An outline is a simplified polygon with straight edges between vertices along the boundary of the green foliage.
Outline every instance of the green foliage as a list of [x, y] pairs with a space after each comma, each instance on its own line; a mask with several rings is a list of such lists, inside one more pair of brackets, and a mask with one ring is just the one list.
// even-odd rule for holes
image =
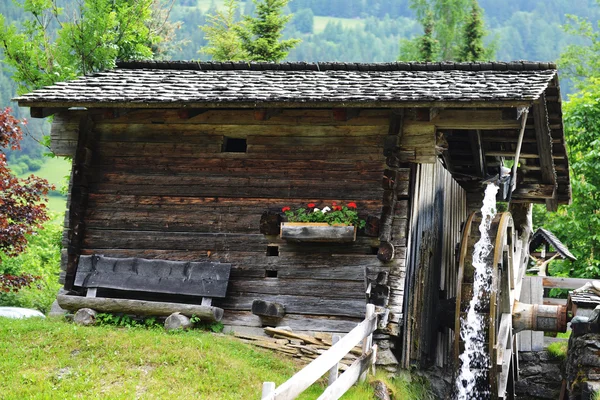
[[217, 10], [212, 14], [208, 14], [206, 18], [206, 25], [200, 26], [205, 35], [205, 39], [208, 44], [199, 51], [201, 52], [210, 55], [213, 61], [240, 61], [247, 58], [247, 54], [243, 48], [241, 40], [237, 33], [241, 26], [241, 22], [237, 19], [239, 4], [238, 0], [224, 0], [225, 11]]
[[221, 321], [211, 322], [202, 321], [197, 315], [192, 315], [190, 321], [194, 326], [194, 327], [205, 331], [209, 331], [215, 333], [222, 333], [224, 329], [224, 325]]
[[303, 9], [299, 10], [294, 14], [293, 18], [293, 22], [296, 29], [300, 32], [305, 34], [309, 34], [313, 33], [314, 25], [314, 14], [312, 10], [308, 8]]
[[568, 341], [562, 341], [558, 342], [554, 342], [547, 346], [547, 351], [551, 357], [562, 360], [565, 360], [567, 356], [568, 346]]
[[559, 239], [565, 243], [578, 260], [570, 264], [564, 261], [552, 262], [550, 273], [586, 278], [600, 278], [600, 113], [600, 79], [590, 78], [586, 87], [568, 102], [564, 107], [565, 137], [569, 154], [573, 200], [572, 205], [560, 206], [557, 213], [548, 215], [546, 227], [556, 234]]
[[289, 51], [300, 43], [300, 39], [289, 39], [281, 40], [286, 23], [291, 19], [292, 15], [283, 15], [283, 9], [287, 4], [289, 0], [252, 0], [256, 6], [256, 17], [245, 15], [242, 26], [234, 28], [238, 34], [242, 44], [242, 49], [247, 53], [249, 61], [269, 61], [278, 62], [286, 58]]
[[12, 79], [19, 84], [19, 93], [27, 92], [56, 82], [74, 78], [79, 75], [114, 67], [116, 60], [148, 59], [153, 57], [153, 49], [157, 49], [164, 38], [159, 34], [166, 34], [164, 30], [153, 30], [153, 0], [88, 0], [70, 4], [70, 8], [58, 7], [56, 0], [25, 0], [22, 7], [28, 18], [23, 21], [21, 27], [6, 20], [4, 16], [0, 15], [0, 49], [3, 53], [5, 65], [9, 66], [13, 74]]
[[98, 313], [96, 316], [96, 321], [99, 325], [104, 326], [108, 325], [113, 326], [132, 328], [159, 328], [163, 325], [159, 323], [155, 317], [139, 318], [134, 318], [130, 316], [122, 314]]
[[476, 0], [473, 0], [470, 13], [468, 15], [463, 27], [464, 31], [462, 37], [462, 41], [457, 59], [458, 61], [467, 62], [489, 60], [490, 56], [489, 51], [486, 50], [483, 41], [483, 39], [486, 34], [482, 17], [482, 11]]
[[60, 269], [60, 255], [62, 228], [58, 222], [45, 223], [45, 228], [28, 237], [29, 244], [26, 250], [17, 257], [9, 257], [0, 254], [0, 275], [7, 274], [18, 276], [28, 274], [41, 277], [31, 285], [16, 292], [0, 293], [0, 306], [14, 306], [37, 309], [44, 313], [48, 312], [59, 288], [58, 277]]
[[327, 223], [330, 225], [352, 225], [363, 228], [367, 222], [359, 218], [355, 203], [351, 202], [343, 206], [333, 202], [331, 207], [326, 206], [321, 209], [316, 207], [314, 203], [309, 203], [306, 208], [300, 208], [293, 210], [289, 207], [284, 207], [282, 210], [289, 222], [306, 222]]
[[[600, 70], [600, 32], [594, 28], [594, 24], [587, 18], [574, 15], [568, 15], [568, 22], [564, 26], [566, 33], [584, 38], [585, 44], [569, 44], [559, 58], [559, 65], [562, 71], [568, 76], [575, 81], [577, 85], [580, 89], [584, 89], [587, 84], [588, 77], [598, 77]], [[596, 0], [595, 3], [600, 7], [600, 0]]]
[[410, 40], [402, 40], [399, 59], [406, 61], [444, 61], [448, 60], [465, 61], [479, 60], [492, 57], [494, 52], [491, 48], [486, 50], [483, 43], [483, 38], [486, 33], [483, 25], [482, 12], [476, 0], [410, 0], [411, 7], [415, 12], [417, 19], [423, 28], [423, 35]]

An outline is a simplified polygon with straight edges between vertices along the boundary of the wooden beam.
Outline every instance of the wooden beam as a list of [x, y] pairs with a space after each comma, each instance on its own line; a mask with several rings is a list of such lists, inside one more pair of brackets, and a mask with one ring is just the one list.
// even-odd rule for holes
[[193, 118], [204, 113], [208, 111], [207, 109], [189, 108], [183, 108], [178, 111], [178, 115], [180, 119], [184, 119], [185, 120]]
[[480, 177], [485, 178], [486, 176], [486, 167], [485, 156], [482, 142], [481, 137], [481, 132], [478, 130], [469, 131], [469, 137], [474, 160], [475, 160], [475, 165], [477, 172]]
[[553, 198], [555, 195], [555, 189], [554, 185], [544, 184], [518, 184], [512, 195], [514, 198], [525, 199], [534, 199], [538, 198], [549, 199]]
[[63, 108], [47, 107], [31, 107], [30, 110], [30, 116], [33, 118], [45, 118], [59, 112], [63, 110]]
[[143, 109], [168, 109], [188, 107], [193, 108], [209, 108], [213, 109], [230, 108], [238, 109], [245, 108], [255, 109], [257, 106], [267, 108], [313, 108], [329, 109], [337, 107], [342, 108], [424, 108], [428, 107], [465, 109], [478, 108], [488, 109], [493, 108], [530, 107], [531, 101], [522, 100], [494, 101], [425, 101], [421, 102], [415, 101], [410, 102], [400, 101], [328, 101], [305, 102], [290, 101], [260, 102], [251, 101], [243, 102], [232, 101], [214, 102], [186, 102], [182, 101], [159, 103], [130, 102], [124, 101], [120, 102], [76, 101], [18, 101], [19, 107], [49, 107], [68, 108], [72, 107], [103, 108], [109, 107]]
[[519, 129], [521, 125], [520, 121], [516, 119], [506, 119], [504, 118], [502, 109], [494, 110], [467, 110], [443, 109], [430, 121], [435, 124], [438, 129], [466, 129], [481, 130], [504, 129]]
[[266, 108], [262, 109], [256, 109], [255, 112], [254, 119], [258, 121], [265, 121], [281, 113], [281, 108]]
[[339, 121], [347, 121], [354, 118], [358, 117], [360, 113], [360, 109], [358, 108], [333, 108], [332, 113], [334, 120]]
[[[535, 130], [542, 178], [542, 183], [557, 185], [556, 177], [552, 155], [552, 139], [548, 121], [545, 95], [542, 93], [540, 100], [533, 105], [533, 110], [535, 125]], [[554, 195], [551, 199], [546, 199], [546, 206], [548, 211], [556, 211], [558, 206], [558, 202], [556, 198], [556, 189]]]
[[209, 306], [163, 302], [146, 301], [138, 300], [110, 298], [87, 297], [59, 294], [57, 300], [60, 306], [64, 309], [74, 311], [83, 308], [89, 308], [102, 312], [121, 313], [141, 315], [168, 316], [175, 312], [179, 312], [189, 317], [195, 315], [203, 319], [213, 321], [221, 321], [224, 311], [220, 308]]

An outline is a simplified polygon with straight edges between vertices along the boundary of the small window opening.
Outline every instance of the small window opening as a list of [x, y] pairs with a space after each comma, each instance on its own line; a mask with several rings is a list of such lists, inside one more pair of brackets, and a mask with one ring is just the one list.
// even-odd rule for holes
[[245, 138], [238, 138], [224, 137], [222, 152], [230, 152], [243, 153], [247, 152], [247, 142]]
[[268, 278], [277, 278], [278, 274], [278, 271], [276, 270], [265, 270], [265, 277]]
[[372, 252], [369, 254], [373, 255], [377, 255], [379, 250], [379, 247], [371, 246], [370, 251]]
[[279, 256], [279, 247], [277, 246], [267, 246], [267, 250], [266, 255], [269, 256]]

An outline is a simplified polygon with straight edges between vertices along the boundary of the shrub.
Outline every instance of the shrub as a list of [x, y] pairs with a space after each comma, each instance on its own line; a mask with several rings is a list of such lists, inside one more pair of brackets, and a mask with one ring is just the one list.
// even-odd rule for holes
[[[11, 281], [23, 282], [25, 284], [0, 293], [0, 306], [13, 306], [37, 309], [44, 313], [48, 312], [59, 288], [58, 277], [60, 269], [60, 260], [61, 238], [62, 228], [58, 222], [50, 222], [45, 224], [44, 228], [27, 237], [29, 242], [26, 251], [15, 257], [9, 257], [0, 253], [0, 275], [5, 277], [12, 276]], [[26, 280], [27, 277], [38, 278]]]

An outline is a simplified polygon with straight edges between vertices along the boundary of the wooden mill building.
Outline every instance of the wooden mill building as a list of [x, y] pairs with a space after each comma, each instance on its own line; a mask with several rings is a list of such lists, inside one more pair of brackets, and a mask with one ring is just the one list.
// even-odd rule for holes
[[[61, 282], [70, 293], [85, 295], [85, 290], [75, 283], [80, 255], [181, 261], [212, 261], [232, 264], [225, 297], [212, 301], [224, 311], [223, 322], [230, 326], [259, 327], [273, 322], [251, 312], [255, 299], [284, 306], [285, 315], [275, 322], [295, 330], [347, 332], [364, 316], [365, 303], [370, 300], [389, 312], [381, 332], [396, 337], [403, 365], [444, 365], [451, 344], [447, 329], [436, 325], [439, 303], [453, 297], [456, 284], [456, 247], [468, 210], [480, 207], [483, 180], [497, 173], [502, 162], [514, 159], [522, 126], [524, 131], [515, 191], [511, 203], [544, 203], [551, 209], [570, 200], [570, 188], [561, 114], [561, 101], [556, 66], [548, 63], [397, 63], [375, 64], [335, 63], [285, 63], [123, 62], [117, 68], [47, 87], [17, 98], [20, 106], [28, 106], [33, 117], [53, 116], [51, 145], [56, 154], [73, 158], [73, 170], [64, 233]], [[282, 207], [299, 207], [311, 202], [321, 206], [355, 201], [361, 217], [369, 222], [352, 243], [295, 243], [278, 237]], [[177, 301], [195, 302], [194, 296], [181, 295]]]

